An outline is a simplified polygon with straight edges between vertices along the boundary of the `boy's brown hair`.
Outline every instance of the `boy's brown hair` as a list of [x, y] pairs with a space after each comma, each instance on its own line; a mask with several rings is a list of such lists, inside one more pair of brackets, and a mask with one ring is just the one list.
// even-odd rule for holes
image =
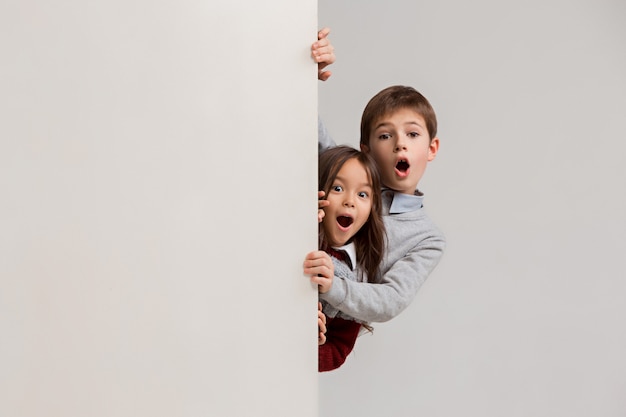
[[407, 108], [413, 110], [424, 118], [431, 141], [437, 135], [437, 120], [434, 110], [428, 100], [420, 93], [411, 87], [407, 86], [396, 85], [384, 89], [371, 98], [363, 112], [361, 122], [361, 129], [360, 144], [369, 146], [370, 136], [377, 122], [382, 118], [401, 109]]
[[[382, 216], [381, 182], [377, 168], [373, 159], [367, 154], [351, 147], [342, 145], [327, 149], [319, 155], [318, 174], [318, 187], [328, 196], [339, 171], [348, 160], [355, 159], [364, 167], [372, 187], [372, 205], [370, 214], [368, 219], [358, 232], [351, 238], [355, 246], [358, 266], [367, 274], [368, 282], [374, 282], [377, 278], [385, 247], [386, 237]], [[319, 228], [319, 249], [327, 251], [328, 247], [321, 222]]]

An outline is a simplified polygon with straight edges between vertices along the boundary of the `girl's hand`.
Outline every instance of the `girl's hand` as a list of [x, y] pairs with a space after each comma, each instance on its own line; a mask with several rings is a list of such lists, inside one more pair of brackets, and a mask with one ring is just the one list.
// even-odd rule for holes
[[325, 333], [327, 332], [326, 323], [326, 317], [324, 313], [322, 311], [322, 306], [320, 302], [318, 302], [318, 345], [322, 345], [326, 342], [326, 338]]
[[321, 223], [325, 215], [323, 208], [329, 206], [330, 202], [326, 200], [323, 199], [325, 192], [323, 191], [319, 191], [318, 194], [318, 223]]
[[317, 250], [319, 251], [310, 252], [306, 257], [303, 266], [304, 270], [304, 274], [309, 275], [312, 283], [317, 284], [320, 293], [325, 293], [329, 291], [332, 285], [334, 274], [334, 266], [330, 257], [326, 252]]
[[329, 71], [323, 71], [327, 66], [335, 62], [336, 58], [334, 52], [334, 48], [327, 37], [330, 32], [330, 28], [323, 28], [318, 33], [318, 41], [312, 44], [311, 51], [311, 56], [318, 64], [318, 80], [325, 81], [333, 74]]

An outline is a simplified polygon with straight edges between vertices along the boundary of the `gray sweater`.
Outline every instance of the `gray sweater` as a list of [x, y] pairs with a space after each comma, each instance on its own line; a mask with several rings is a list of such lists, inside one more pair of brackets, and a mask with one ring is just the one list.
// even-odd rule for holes
[[[362, 270], [356, 270], [346, 262], [339, 259], [332, 255], [329, 255], [334, 265], [334, 279], [333, 283], [339, 280], [343, 281], [362, 282], [367, 281], [367, 278]], [[324, 314], [328, 317], [332, 318], [337, 317], [348, 320], [351, 320], [364, 323], [363, 321], [358, 320], [342, 311], [320, 297]], [[355, 248], [353, 242], [339, 248], [333, 248], [338, 251], [344, 251], [345, 255], [350, 258], [350, 265], [356, 267], [357, 264]]]
[[[389, 190], [383, 193], [383, 218], [388, 240], [380, 275], [373, 283], [361, 282], [339, 278], [334, 280], [331, 288], [326, 294], [320, 294], [320, 298], [344, 313], [360, 321], [367, 322], [382, 322], [390, 320], [404, 310], [412, 301], [421, 286], [438, 263], [445, 248], [445, 237], [434, 223], [427, 216], [421, 204], [421, 198], [414, 203], [414, 207], [391, 211], [393, 200], [398, 194]], [[320, 122], [319, 127], [319, 150], [334, 146], [334, 143]], [[416, 196], [422, 196], [417, 191]]]
[[[331, 259], [334, 265], [334, 274], [333, 287], [337, 281], [345, 282], [343, 281], [358, 282], [357, 274], [356, 271], [351, 270], [349, 266], [344, 262], [336, 258], [331, 255]], [[342, 311], [322, 298], [320, 293], [320, 300], [322, 304], [322, 310], [327, 317], [331, 318], [338, 317], [348, 320], [360, 321]]]

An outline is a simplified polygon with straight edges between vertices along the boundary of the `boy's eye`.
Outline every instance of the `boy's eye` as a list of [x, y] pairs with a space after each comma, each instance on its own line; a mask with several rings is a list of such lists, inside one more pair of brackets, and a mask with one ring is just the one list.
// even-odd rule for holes
[[419, 137], [419, 133], [417, 132], [412, 132], [408, 133], [408, 136], [412, 138], [416, 138]]
[[370, 195], [366, 192], [360, 192], [359, 191], [358, 196], [362, 198], [366, 198]]
[[380, 135], [379, 134], [378, 139], [382, 140], [386, 140], [391, 138], [391, 135], [387, 133], [384, 133]]
[[332, 191], [339, 192], [343, 191], [343, 190], [342, 186], [338, 185], [334, 185], [331, 189]]

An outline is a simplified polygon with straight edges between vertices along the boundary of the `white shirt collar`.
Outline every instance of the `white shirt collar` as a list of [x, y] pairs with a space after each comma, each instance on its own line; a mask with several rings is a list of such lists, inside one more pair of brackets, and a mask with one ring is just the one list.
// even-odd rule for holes
[[347, 244], [340, 247], [334, 247], [332, 248], [338, 251], [344, 251], [348, 256], [350, 260], [351, 264], [351, 269], [354, 270], [357, 264], [356, 249], [354, 243], [353, 244], [352, 242]]

